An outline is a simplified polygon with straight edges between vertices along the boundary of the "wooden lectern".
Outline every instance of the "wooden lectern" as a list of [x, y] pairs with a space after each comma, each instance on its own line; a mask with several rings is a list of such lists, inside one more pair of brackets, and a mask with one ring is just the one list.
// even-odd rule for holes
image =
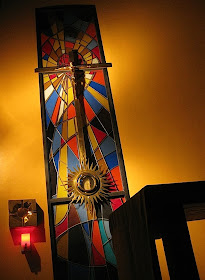
[[171, 280], [197, 280], [199, 277], [187, 225], [187, 221], [205, 219], [205, 181], [180, 183], [162, 185], [146, 186], [122, 206], [110, 215], [110, 227], [113, 239], [114, 250], [117, 258], [119, 278], [121, 280], [127, 279], [128, 280], [157, 280], [162, 279], [158, 259], [155, 243], [155, 239], [162, 238], [169, 272]]

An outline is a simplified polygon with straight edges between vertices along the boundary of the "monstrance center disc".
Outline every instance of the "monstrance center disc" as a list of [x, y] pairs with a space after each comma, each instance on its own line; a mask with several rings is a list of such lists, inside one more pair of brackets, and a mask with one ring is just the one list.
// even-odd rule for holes
[[100, 186], [100, 182], [99, 178], [94, 176], [94, 175], [87, 173], [83, 173], [85, 174], [80, 174], [80, 175], [77, 179], [77, 183], [78, 189], [86, 195], [86, 194], [89, 195], [96, 193], [99, 190]]

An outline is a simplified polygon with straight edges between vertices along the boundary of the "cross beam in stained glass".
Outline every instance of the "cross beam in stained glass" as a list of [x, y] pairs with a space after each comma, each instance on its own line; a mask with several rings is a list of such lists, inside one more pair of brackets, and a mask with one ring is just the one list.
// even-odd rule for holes
[[104, 63], [92, 64], [74, 65], [71, 62], [69, 66], [60, 66], [52, 67], [36, 68], [35, 71], [37, 73], [47, 74], [58, 73], [63, 73], [72, 72], [76, 70], [90, 71], [94, 71], [101, 70], [108, 67], [112, 67], [112, 64], [110, 63]]

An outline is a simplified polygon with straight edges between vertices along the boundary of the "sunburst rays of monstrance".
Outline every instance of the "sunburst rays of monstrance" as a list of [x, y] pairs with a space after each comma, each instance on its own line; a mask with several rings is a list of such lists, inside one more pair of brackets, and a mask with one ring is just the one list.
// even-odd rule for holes
[[72, 200], [70, 201], [82, 204], [85, 203], [85, 207], [91, 212], [94, 207], [95, 203], [99, 203], [108, 198], [109, 188], [111, 186], [111, 182], [107, 178], [106, 173], [100, 170], [96, 164], [94, 167], [92, 163], [89, 167], [89, 163], [87, 163], [80, 166], [81, 167], [74, 168], [74, 171], [69, 170], [68, 176], [68, 180], [65, 184], [69, 196]]

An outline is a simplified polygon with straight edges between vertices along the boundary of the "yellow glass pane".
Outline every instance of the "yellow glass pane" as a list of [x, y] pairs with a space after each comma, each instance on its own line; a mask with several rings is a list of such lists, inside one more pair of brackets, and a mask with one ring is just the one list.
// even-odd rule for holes
[[91, 52], [86, 53], [83, 57], [85, 59], [91, 56], [92, 56]]
[[65, 52], [65, 46], [64, 41], [60, 41], [60, 45], [62, 50], [62, 54], [64, 49]]
[[[60, 153], [60, 157], [59, 168], [58, 185], [57, 194], [57, 198], [65, 197], [67, 196], [67, 192], [65, 186], [65, 185], [67, 181], [67, 145], [65, 145], [61, 148]], [[67, 209], [67, 205], [62, 205], [62, 207], [57, 209], [56, 212], [56, 224], [60, 222], [62, 220], [66, 213], [68, 208]]]
[[98, 161], [103, 158], [102, 154], [100, 150], [101, 149], [97, 149], [95, 152], [95, 156], [97, 160]]
[[80, 44], [85, 47], [89, 44], [85, 41], [83, 41], [81, 40]]
[[62, 73], [58, 73], [56, 74], [59, 79], [60, 77], [65, 78], [64, 74]]
[[102, 159], [98, 161], [98, 166], [99, 164], [100, 170], [104, 173], [106, 173], [108, 169], [108, 167], [103, 157]]
[[57, 62], [50, 57], [48, 58], [48, 62], [52, 63], [53, 65], [57, 65]]
[[99, 63], [99, 60], [96, 58], [95, 57], [92, 61], [93, 64]]
[[96, 220], [97, 219], [96, 212], [95, 207], [94, 209], [91, 205], [89, 210], [89, 207], [87, 210], [87, 214], [88, 220]]
[[98, 146], [98, 144], [93, 132], [90, 126], [90, 124], [87, 128], [88, 129], [88, 133], [92, 146], [94, 151]]
[[[53, 63], [50, 62], [47, 62], [47, 65], [45, 67], [53, 67], [53, 66], [56, 66]], [[44, 67], [44, 66], [43, 66]]]
[[43, 67], [47, 67], [47, 61], [46, 60], [42, 60]]
[[57, 80], [57, 77], [55, 77], [51, 79], [52, 83]]
[[55, 40], [53, 47], [54, 50], [56, 50], [60, 47], [59, 42], [58, 40]]
[[92, 58], [91, 58], [87, 60], [86, 59], [87, 64], [91, 64], [92, 62]]
[[46, 74], [44, 75], [43, 76], [44, 84], [50, 80], [49, 76]]
[[55, 88], [58, 87], [59, 84], [63, 78], [63, 76], [62, 76], [58, 78], [56, 76], [56, 80], [53, 81], [52, 79], [52, 82]]
[[88, 62], [89, 60], [91, 64], [92, 60], [92, 56], [90, 56], [86, 58], [85, 59], [88, 64]]
[[66, 197], [65, 183], [67, 182], [67, 145], [65, 145], [61, 148], [60, 153], [60, 158], [61, 160], [59, 164], [59, 175], [58, 184], [57, 197]]
[[91, 42], [92, 38], [86, 34], [85, 34], [82, 39], [82, 41], [86, 41], [87, 43]]
[[79, 48], [80, 44], [79, 43], [75, 43], [73, 50], [74, 49], [75, 50]]
[[[67, 212], [68, 208], [68, 205], [64, 204], [66, 205], [60, 205], [62, 206], [61, 208], [57, 208], [56, 211], [56, 219], [55, 223], [58, 224], [64, 217]], [[65, 198], [65, 195], [64, 196]]]
[[[67, 103], [67, 95], [63, 88], [62, 89], [62, 96], [61, 94], [63, 101], [64, 99]], [[66, 109], [68, 107], [64, 108]], [[66, 106], [66, 104], [64, 105]]]
[[64, 121], [62, 125], [62, 137], [64, 141], [66, 141], [68, 137], [67, 138], [68, 133], [67, 128], [68, 130], [67, 123], [67, 111], [68, 110], [64, 111], [63, 116], [63, 121]]
[[91, 80], [93, 76], [93, 74], [85, 73], [85, 79], [87, 79]]
[[[65, 259], [68, 259], [68, 231], [67, 233], [60, 237], [60, 238], [57, 243], [57, 252], [58, 256], [59, 256]], [[65, 205], [59, 205], [55, 207], [57, 207], [57, 209], [58, 209], [62, 207], [63, 206]], [[67, 204], [67, 208], [68, 210], [68, 206]]]
[[59, 40], [64, 41], [64, 31], [62, 29], [62, 31], [58, 33]]
[[78, 50], [79, 54], [80, 53], [84, 50], [84, 46], [80, 46]]
[[43, 82], [44, 86], [44, 89], [47, 89], [51, 83], [50, 78], [48, 77], [44, 79], [44, 75], [43, 74], [44, 84]]
[[73, 92], [73, 88], [71, 87], [69, 88], [68, 89], [68, 106], [74, 99]]
[[57, 29], [56, 23], [54, 23], [51, 27], [53, 34], [56, 34], [58, 32]]
[[50, 78], [49, 81], [45, 83], [44, 84], [44, 90], [46, 90], [51, 84]]
[[50, 96], [54, 90], [52, 83], [46, 90], [44, 90], [45, 101], [47, 101], [47, 100]]
[[70, 121], [69, 119], [67, 123], [68, 127], [68, 138], [69, 138], [75, 134], [76, 132], [75, 128], [74, 119], [70, 119]]
[[85, 78], [85, 83], [88, 85], [91, 81], [92, 80], [86, 79]]
[[64, 103], [61, 99], [61, 102], [58, 116], [58, 122], [62, 116], [64, 109]]
[[91, 87], [90, 86], [86, 89], [103, 105], [103, 106], [108, 112], [109, 110], [109, 106], [107, 98], [106, 98], [98, 92]]
[[68, 88], [72, 87], [72, 83], [71, 83], [70, 79], [67, 79], [68, 84]]

